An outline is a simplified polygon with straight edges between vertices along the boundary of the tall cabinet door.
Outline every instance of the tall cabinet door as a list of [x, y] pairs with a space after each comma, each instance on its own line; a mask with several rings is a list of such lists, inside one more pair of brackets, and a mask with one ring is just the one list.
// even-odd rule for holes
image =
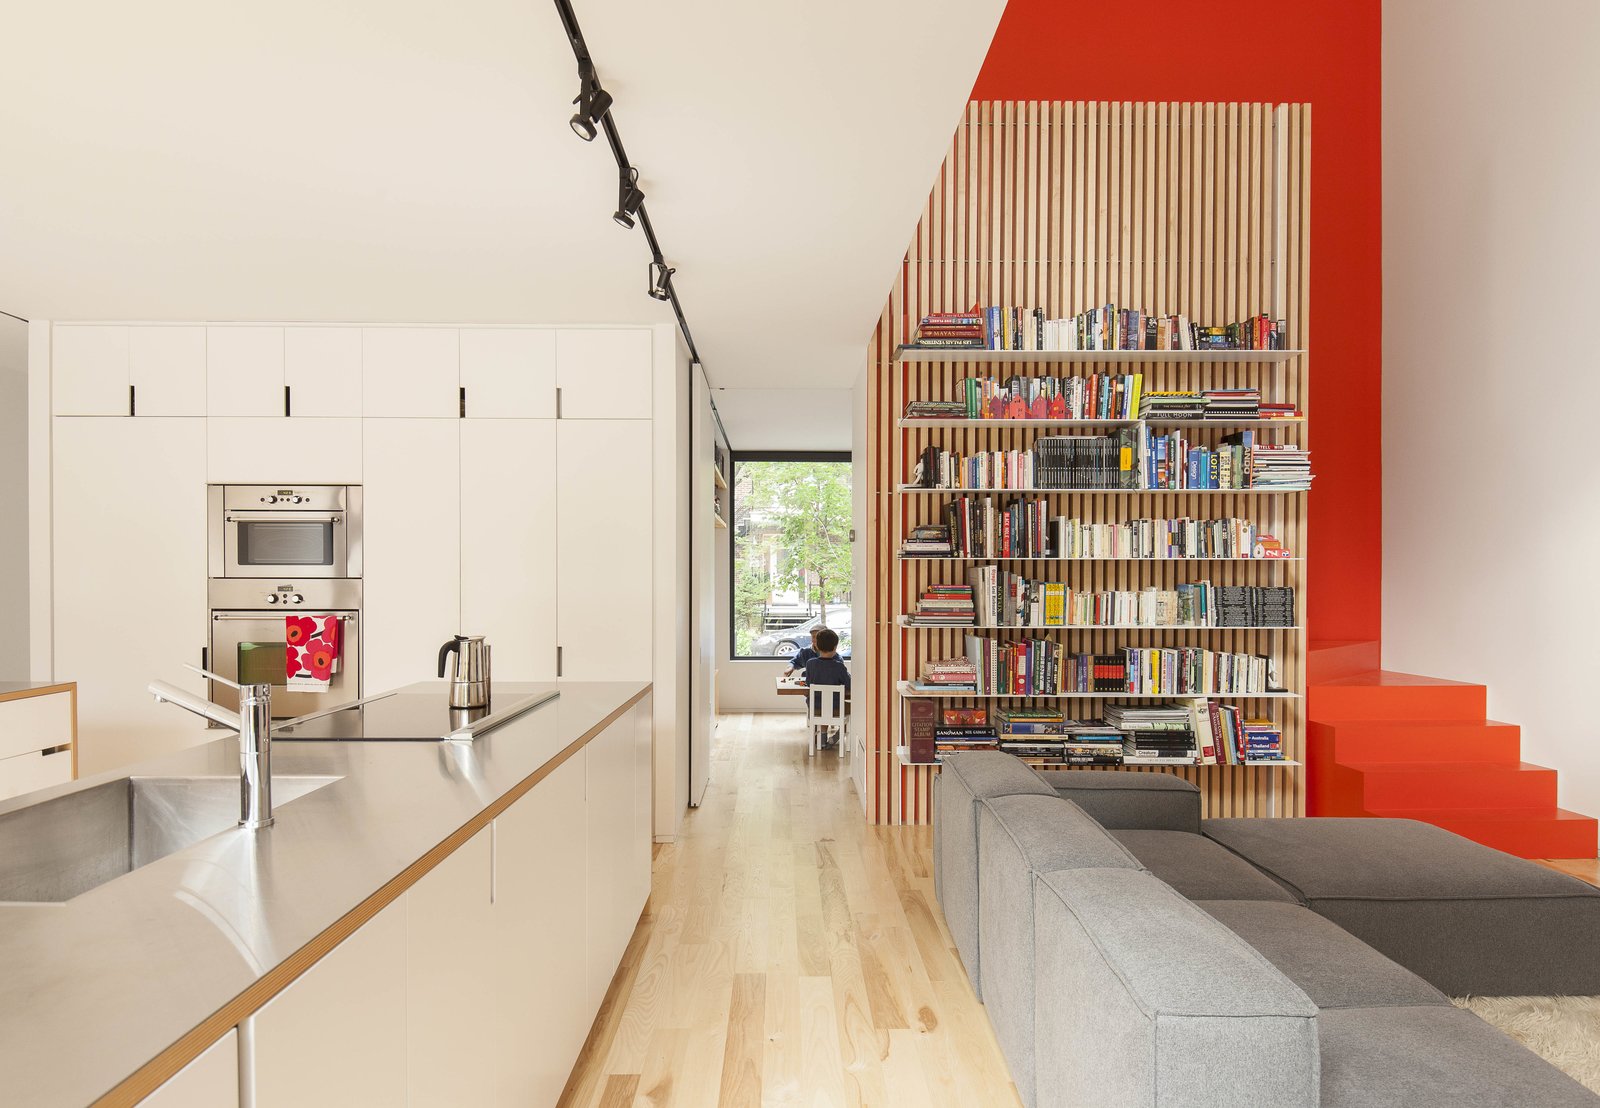
[[651, 424], [632, 420], [562, 420], [557, 423], [556, 499], [557, 536], [558, 624], [562, 677], [580, 680], [652, 679], [652, 570]]
[[493, 674], [498, 681], [553, 681], [556, 671], [556, 423], [553, 419], [474, 418], [461, 421], [461, 633], [486, 635], [493, 648]]
[[204, 681], [181, 667], [199, 663], [208, 638], [206, 596], [205, 420], [183, 418], [120, 419], [56, 417], [53, 434], [55, 675], [79, 682], [79, 772], [85, 776], [206, 740], [204, 720], [151, 699], [144, 687], [157, 678], [202, 695]]
[[367, 695], [436, 676], [435, 662], [439, 646], [459, 632], [460, 534], [459, 485], [459, 421], [454, 419], [368, 419], [363, 421], [364, 533], [363, 690]]

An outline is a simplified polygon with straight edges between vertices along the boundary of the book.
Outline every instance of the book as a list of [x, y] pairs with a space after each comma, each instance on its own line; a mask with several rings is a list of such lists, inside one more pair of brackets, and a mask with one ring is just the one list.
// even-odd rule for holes
[[931, 762], [935, 760], [935, 735], [937, 708], [933, 702], [925, 700], [911, 700], [905, 706], [905, 728], [910, 762]]

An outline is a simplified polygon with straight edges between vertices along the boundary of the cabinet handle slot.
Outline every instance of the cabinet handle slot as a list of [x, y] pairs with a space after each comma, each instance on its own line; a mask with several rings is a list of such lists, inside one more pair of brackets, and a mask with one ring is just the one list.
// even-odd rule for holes
[[136, 415], [136, 386], [130, 383], [128, 397], [128, 415], [131, 417]]

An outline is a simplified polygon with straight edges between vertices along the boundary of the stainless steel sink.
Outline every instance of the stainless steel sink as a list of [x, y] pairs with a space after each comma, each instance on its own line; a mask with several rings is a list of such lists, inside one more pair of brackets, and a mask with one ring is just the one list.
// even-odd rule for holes
[[[238, 776], [151, 777], [134, 776], [107, 782], [0, 815], [0, 902], [62, 902], [207, 838], [236, 827], [240, 812], [240, 782]], [[273, 801], [280, 807], [341, 778], [333, 776], [285, 776], [272, 778]]]

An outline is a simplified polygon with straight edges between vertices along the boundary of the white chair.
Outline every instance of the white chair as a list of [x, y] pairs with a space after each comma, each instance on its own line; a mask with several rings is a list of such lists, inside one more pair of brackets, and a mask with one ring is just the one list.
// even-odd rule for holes
[[846, 686], [818, 685], [809, 687], [806, 693], [807, 727], [809, 734], [808, 756], [814, 756], [819, 748], [821, 737], [829, 730], [836, 728], [840, 731], [840, 740], [837, 748], [842, 754], [845, 744], [845, 728], [848, 718], [846, 713], [847, 701], [847, 691]]

